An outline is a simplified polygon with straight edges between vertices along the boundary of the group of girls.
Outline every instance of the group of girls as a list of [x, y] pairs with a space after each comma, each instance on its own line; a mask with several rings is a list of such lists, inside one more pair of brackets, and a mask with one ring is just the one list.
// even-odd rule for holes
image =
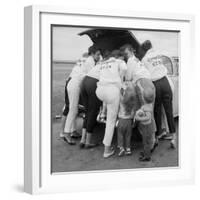
[[78, 136], [75, 130], [75, 122], [78, 112], [78, 107], [80, 98], [85, 109], [85, 114], [80, 143], [80, 148], [94, 148], [97, 144], [92, 143], [92, 137], [100, 107], [103, 105], [106, 109], [106, 124], [103, 142], [104, 146], [103, 158], [107, 158], [113, 155], [116, 151], [111, 147], [115, 126], [117, 126], [117, 134], [119, 151], [118, 154], [120, 156], [132, 154], [130, 141], [131, 141], [132, 127], [137, 125], [142, 137], [144, 150], [139, 157], [140, 161], [150, 161], [152, 153], [158, 143], [158, 139], [162, 132], [161, 128], [161, 109], [163, 104], [170, 132], [170, 141], [171, 147], [175, 148], [175, 129], [172, 106], [172, 92], [167, 75], [167, 70], [162, 62], [158, 62], [158, 57], [152, 49], [152, 45], [150, 41], [143, 42], [142, 48], [147, 52], [141, 62], [136, 58], [134, 50], [131, 45], [125, 45], [118, 50], [101, 52], [99, 48], [95, 46], [90, 47], [88, 53], [88, 57], [81, 60], [73, 69], [66, 83], [66, 104], [63, 112], [61, 137], [70, 145], [75, 144], [71, 136]]

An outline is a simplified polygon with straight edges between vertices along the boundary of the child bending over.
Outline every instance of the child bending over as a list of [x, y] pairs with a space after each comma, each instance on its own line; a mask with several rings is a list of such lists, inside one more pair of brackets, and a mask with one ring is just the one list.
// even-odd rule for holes
[[[151, 154], [155, 147], [155, 138], [156, 126], [153, 113], [153, 105], [155, 97], [155, 89], [153, 85], [150, 80], [144, 79], [146, 80], [140, 80], [137, 82], [137, 86], [139, 90], [141, 95], [139, 95], [141, 100], [141, 108], [136, 112], [135, 116], [135, 120], [139, 122], [138, 124], [138, 128], [142, 136], [143, 146], [143, 152], [141, 152], [141, 157], [138, 159], [141, 161], [150, 161], [151, 159]], [[143, 89], [142, 85], [147, 85]], [[145, 82], [145, 84], [142, 83]]]

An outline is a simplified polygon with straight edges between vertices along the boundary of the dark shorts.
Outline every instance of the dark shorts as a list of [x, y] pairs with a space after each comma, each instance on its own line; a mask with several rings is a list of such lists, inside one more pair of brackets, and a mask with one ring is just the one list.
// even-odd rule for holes
[[96, 93], [97, 84], [98, 80], [94, 78], [87, 76], [86, 76], [83, 81], [82, 83], [81, 92], [81, 98], [83, 102], [83, 104], [85, 108], [85, 117], [83, 125], [83, 128], [86, 128], [87, 132], [92, 133], [96, 124], [96, 119], [100, 109], [102, 102], [97, 98]]

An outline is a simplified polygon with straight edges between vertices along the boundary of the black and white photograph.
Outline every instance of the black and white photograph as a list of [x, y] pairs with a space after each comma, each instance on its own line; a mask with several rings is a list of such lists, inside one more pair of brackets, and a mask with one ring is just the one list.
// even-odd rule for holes
[[179, 167], [179, 148], [178, 144], [179, 136], [179, 37], [179, 32], [175, 31], [143, 29], [128, 29], [96, 27], [83, 27], [56, 25], [51, 25], [51, 169], [52, 173], [113, 170], [175, 167]]

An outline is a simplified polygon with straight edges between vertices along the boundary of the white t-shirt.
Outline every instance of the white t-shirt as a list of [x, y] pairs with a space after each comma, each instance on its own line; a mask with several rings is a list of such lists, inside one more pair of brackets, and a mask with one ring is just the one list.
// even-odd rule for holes
[[161, 58], [158, 53], [159, 52], [157, 52], [152, 49], [150, 49], [143, 58], [142, 61], [147, 69], [149, 70], [151, 76], [151, 80], [154, 81], [158, 80], [162, 78], [167, 75], [167, 69], [164, 65]]
[[87, 73], [95, 66], [95, 62], [92, 56], [87, 57], [89, 58], [81, 58], [76, 64], [73, 68], [71, 74], [70, 72], [70, 76], [73, 80], [82, 81], [82, 80]]
[[100, 67], [101, 63], [100, 62], [98, 63], [88, 72], [87, 76], [94, 78], [98, 80], [99, 80], [100, 74]]
[[127, 65], [128, 71], [127, 69], [126, 79], [127, 81], [131, 81], [135, 82], [139, 79], [142, 78], [146, 78], [150, 79], [151, 78], [150, 75], [149, 71], [147, 70], [143, 64], [144, 63], [141, 63], [134, 55], [128, 59]]
[[125, 73], [127, 69], [127, 67], [126, 63], [122, 60], [117, 59], [113, 57], [112, 57], [107, 60], [100, 63], [99, 68], [100, 66], [100, 71], [99, 82], [104, 84], [111, 83], [116, 83], [121, 85], [121, 78]]
[[93, 57], [91, 56], [89, 56], [83, 64], [82, 67], [83, 72], [85, 75], [95, 66], [95, 62]]

